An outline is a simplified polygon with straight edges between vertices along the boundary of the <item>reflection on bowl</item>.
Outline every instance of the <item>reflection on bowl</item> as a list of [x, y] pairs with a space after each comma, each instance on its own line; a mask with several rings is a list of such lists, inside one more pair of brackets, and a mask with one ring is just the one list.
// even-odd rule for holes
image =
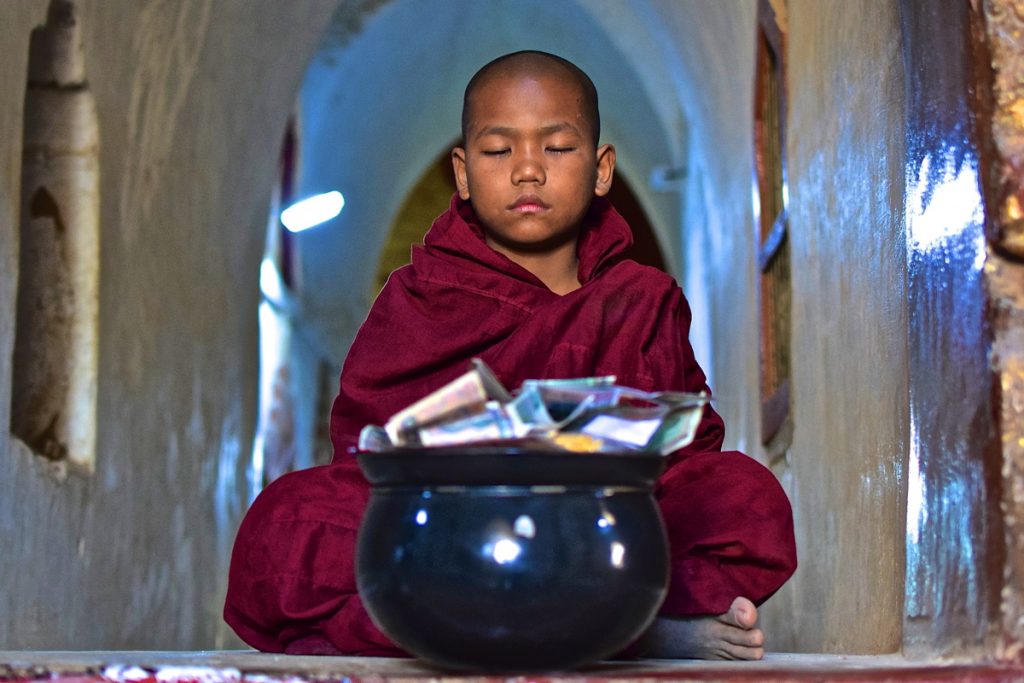
[[362, 601], [378, 627], [408, 652], [428, 662], [450, 669], [518, 672], [575, 668], [615, 654], [639, 636], [652, 621], [665, 595], [668, 577], [667, 545], [661, 518], [651, 488], [663, 462], [661, 456], [637, 453], [588, 455], [477, 447], [472, 449], [419, 449], [360, 455], [360, 464], [374, 488], [358, 535], [357, 578]]

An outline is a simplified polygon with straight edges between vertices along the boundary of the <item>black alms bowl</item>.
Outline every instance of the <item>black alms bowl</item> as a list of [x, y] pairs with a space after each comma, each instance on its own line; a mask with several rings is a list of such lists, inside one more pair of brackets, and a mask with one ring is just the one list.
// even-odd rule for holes
[[408, 449], [359, 455], [359, 463], [373, 487], [357, 543], [357, 582], [362, 601], [377, 626], [404, 650], [445, 669], [517, 672], [576, 668], [616, 654], [638, 637], [652, 621], [666, 593], [668, 577], [667, 545], [661, 516], [651, 492], [664, 463], [661, 455], [640, 453], [586, 454], [483, 447], [451, 449]]

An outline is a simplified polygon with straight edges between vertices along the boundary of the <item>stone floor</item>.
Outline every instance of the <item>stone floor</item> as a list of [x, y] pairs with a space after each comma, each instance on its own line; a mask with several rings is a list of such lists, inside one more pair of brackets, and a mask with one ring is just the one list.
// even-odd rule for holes
[[801, 681], [911, 681], [1024, 682], [1024, 665], [999, 665], [951, 661], [933, 662], [911, 662], [897, 655], [869, 656], [787, 654], [773, 653], [760, 662], [715, 662], [648, 660], [602, 663], [579, 671], [509, 676], [502, 675], [454, 674], [431, 668], [415, 660], [353, 657], [309, 657], [276, 655], [245, 651], [189, 652], [94, 651], [72, 652], [25, 651], [0, 651], [0, 681], [7, 683], [363, 683], [495, 683], [502, 681], [549, 683], [573, 682], [616, 683], [664, 683], [668, 681]]

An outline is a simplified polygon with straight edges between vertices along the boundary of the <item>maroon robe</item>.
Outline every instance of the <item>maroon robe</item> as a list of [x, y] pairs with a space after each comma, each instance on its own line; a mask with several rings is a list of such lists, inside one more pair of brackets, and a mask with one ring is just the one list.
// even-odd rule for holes
[[[404, 655], [372, 624], [357, 594], [353, 567], [355, 538], [369, 491], [353, 456], [359, 431], [366, 424], [382, 424], [393, 414], [465, 372], [474, 356], [483, 359], [507, 387], [514, 389], [527, 379], [616, 375], [617, 383], [645, 390], [707, 391], [706, 380], [688, 341], [690, 310], [680, 289], [670, 275], [622, 258], [632, 239], [628, 225], [606, 200], [595, 199], [580, 235], [578, 247], [580, 289], [565, 295], [553, 294], [539, 279], [487, 245], [469, 204], [455, 197], [449, 210], [437, 219], [420, 247], [414, 247], [412, 263], [394, 272], [362, 325], [345, 362], [330, 422], [335, 452], [332, 464], [286, 475], [269, 486], [256, 500], [239, 530], [232, 559], [224, 618], [247, 643], [264, 651], [366, 655]], [[721, 614], [741, 594], [760, 605], [795, 571], [796, 557], [789, 500], [770, 471], [740, 452], [721, 452], [725, 425], [709, 405], [692, 445], [672, 454], [655, 492], [667, 526], [671, 556], [670, 588], [660, 614], [678, 616]]]

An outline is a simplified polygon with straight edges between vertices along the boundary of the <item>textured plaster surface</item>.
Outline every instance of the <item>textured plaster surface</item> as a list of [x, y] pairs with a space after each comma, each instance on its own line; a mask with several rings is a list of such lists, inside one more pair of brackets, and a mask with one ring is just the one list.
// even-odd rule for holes
[[36, 452], [54, 459], [65, 459], [85, 471], [91, 471], [95, 452], [98, 343], [99, 219], [99, 143], [94, 101], [85, 79], [80, 22], [74, 21], [74, 6], [60, 5], [67, 14], [49, 12], [47, 28], [33, 31], [28, 83], [25, 98], [19, 242], [18, 335], [13, 357], [13, 385], [16, 391], [11, 410], [11, 430]]
[[991, 150], [988, 199], [992, 202], [987, 231], [993, 251], [986, 264], [985, 279], [992, 309], [993, 346], [992, 363], [998, 385], [998, 415], [1001, 431], [1002, 509], [1007, 558], [1000, 597], [1003, 656], [1020, 661], [1024, 656], [1024, 489], [1024, 295], [1024, 146], [1024, 3], [1019, 0], [992, 0], [983, 4], [992, 75]]
[[997, 247], [1019, 259], [1024, 258], [1024, 58], [1021, 53], [1021, 46], [1024, 42], [1024, 3], [1020, 0], [990, 0], [983, 4], [993, 77], [992, 87], [994, 103], [991, 125], [991, 133], [996, 155], [992, 214], [994, 219], [989, 227], [990, 238]]
[[992, 300], [994, 334], [993, 361], [1001, 399], [997, 407], [1002, 428], [1001, 439], [1002, 458], [1001, 469], [1003, 487], [1002, 508], [1007, 549], [1007, 559], [1000, 598], [1002, 635], [1000, 653], [1003, 658], [1019, 661], [1024, 658], [1024, 597], [1021, 586], [1024, 575], [1024, 466], [1024, 380], [1024, 279], [1024, 270], [1019, 263], [1009, 262], [994, 253], [986, 265], [985, 273], [987, 288]]
[[[0, 363], [0, 642], [11, 648], [196, 648], [230, 644], [219, 617], [228, 552], [238, 518], [247, 504], [245, 483], [256, 410], [258, 271], [280, 137], [300, 84], [305, 63], [336, 3], [328, 1], [183, 0], [172, 2], [81, 1], [86, 71], [96, 100], [101, 140], [100, 368], [95, 474], [65, 472], [32, 455], [9, 431], [11, 372], [9, 361]], [[0, 89], [7, 94], [0, 116], [0, 358], [10, 359], [13, 346], [22, 115], [30, 31], [45, 20], [45, 0], [14, 0], [0, 4]]]
[[668, 77], [662, 82], [678, 100], [689, 129], [685, 180], [680, 195], [684, 217], [681, 225], [684, 266], [680, 281], [692, 308], [691, 342], [718, 398], [716, 407], [727, 421], [727, 444], [758, 458], [759, 405], [757, 395], [757, 339], [740, 331], [757, 329], [752, 207], [749, 186], [753, 171], [752, 116], [756, 2], [705, 3], [698, 0], [678, 3], [671, 0], [652, 3], [651, 34], [655, 45], [666, 44]]

